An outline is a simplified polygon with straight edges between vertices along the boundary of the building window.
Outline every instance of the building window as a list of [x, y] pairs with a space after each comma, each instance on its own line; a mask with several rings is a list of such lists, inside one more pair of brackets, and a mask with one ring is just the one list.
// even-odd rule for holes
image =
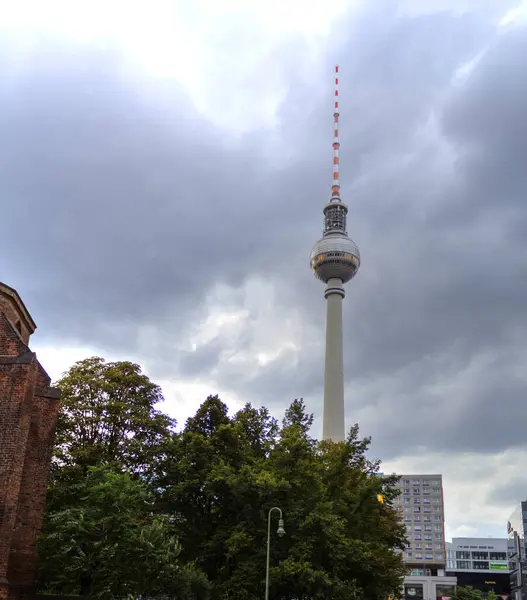
[[[456, 559], [470, 559], [470, 552], [462, 551], [457, 551], [456, 554]], [[437, 539], [437, 536], [436, 537]]]
[[443, 548], [442, 544], [435, 544], [435, 549], [438, 550], [442, 550]]
[[437, 531], [442, 531], [442, 526], [440, 525], [434, 525], [434, 530]]
[[403, 493], [406, 495], [410, 494], [410, 490], [409, 488], [405, 488]]
[[417, 600], [423, 600], [423, 585], [418, 585], [410, 584], [404, 586], [404, 598], [414, 598]]
[[435, 555], [436, 559], [442, 559], [444, 558], [442, 553], [436, 553]]
[[409, 503], [411, 502], [411, 498], [409, 497], [404, 497], [404, 501], [405, 503]]
[[421, 534], [415, 534], [414, 537], [415, 540], [421, 540], [422, 538]]
[[421, 502], [419, 498], [414, 498], [414, 504], [420, 504]]
[[433, 520], [436, 521], [440, 521], [442, 520], [441, 517], [442, 516], [436, 515], [434, 517], [433, 515]]
[[436, 596], [441, 598], [445, 597], [450, 598], [454, 595], [455, 588], [454, 586], [444, 585], [436, 585]]
[[406, 552], [405, 555], [406, 558], [411, 558], [413, 557], [413, 553], [411, 552]]
[[423, 555], [422, 557], [422, 553], [416, 553], [415, 556], [416, 559], [422, 559]]
[[430, 542], [433, 538], [432, 535], [426, 535], [425, 533], [424, 538], [426, 540], [430, 540]]
[[474, 569], [485, 570], [489, 570], [489, 562], [487, 561], [473, 561], [473, 567]]
[[425, 531], [432, 531], [432, 526], [430, 525], [425, 525], [424, 528]]
[[459, 569], [469, 569], [471, 568], [471, 564], [470, 561], [461, 560], [457, 560], [456, 563], [456, 568]]
[[475, 560], [488, 560], [488, 553], [486, 552], [477, 552], [475, 551], [471, 553], [472, 555], [472, 559]]
[[426, 553], [425, 556], [425, 558], [430, 560], [433, 559], [433, 555], [430, 553]]
[[503, 561], [507, 559], [507, 556], [505, 552], [490, 552], [490, 557], [489, 557], [491, 561], [495, 560], [499, 561], [503, 560]]
[[420, 507], [416, 506], [415, 508], [414, 506], [414, 513], [420, 513], [421, 510]]

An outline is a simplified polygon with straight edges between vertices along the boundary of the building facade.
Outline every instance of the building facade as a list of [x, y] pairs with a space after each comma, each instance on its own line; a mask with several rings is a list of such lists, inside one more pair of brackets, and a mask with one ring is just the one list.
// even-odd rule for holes
[[0, 282], [0, 599], [23, 600], [32, 596], [36, 561], [36, 542], [43, 519], [54, 434], [59, 405], [59, 390], [50, 387], [50, 379], [28, 346], [29, 338], [37, 327], [16, 291]]
[[439, 600], [451, 597], [456, 586], [456, 577], [447, 575], [445, 571], [446, 563], [445, 524], [442, 476], [437, 474], [429, 475], [418, 475], [401, 475], [398, 485], [400, 495], [395, 502], [399, 508], [402, 520], [406, 526], [408, 543], [403, 553], [403, 559], [408, 568], [408, 573], [404, 581], [404, 600]]
[[522, 501], [509, 518], [507, 525], [508, 546], [507, 550], [510, 570], [510, 578], [511, 596], [512, 600], [527, 600], [527, 501]]
[[437, 575], [438, 570], [444, 570], [446, 565], [445, 526], [442, 475], [402, 475], [398, 485], [401, 493], [396, 502], [400, 509], [402, 519], [406, 526], [409, 543], [403, 554], [404, 562], [408, 565], [411, 572], [422, 574]]
[[447, 574], [456, 577], [459, 586], [470, 586], [481, 591], [485, 594], [492, 590], [506, 600], [510, 594], [510, 581], [508, 555], [508, 540], [504, 538], [453, 538], [451, 543], [447, 543]]
[[508, 575], [509, 570], [508, 559], [508, 540], [505, 538], [501, 539], [497, 538], [453, 538], [451, 543], [447, 543], [447, 571], [484, 573], [505, 573]]

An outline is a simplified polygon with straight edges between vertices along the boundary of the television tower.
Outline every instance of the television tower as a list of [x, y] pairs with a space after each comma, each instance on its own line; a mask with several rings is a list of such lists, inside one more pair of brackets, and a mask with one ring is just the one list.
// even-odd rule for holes
[[339, 69], [337, 64], [335, 71], [334, 135], [333, 140], [333, 177], [330, 200], [324, 207], [323, 237], [314, 245], [310, 259], [311, 267], [316, 277], [326, 284], [324, 295], [327, 301], [323, 423], [323, 438], [337, 442], [345, 440], [344, 382], [343, 357], [342, 304], [345, 293], [343, 285], [355, 277], [360, 265], [360, 253], [356, 244], [347, 235], [347, 218], [348, 208], [340, 199], [339, 162], [339, 93], [338, 89], [339, 77]]

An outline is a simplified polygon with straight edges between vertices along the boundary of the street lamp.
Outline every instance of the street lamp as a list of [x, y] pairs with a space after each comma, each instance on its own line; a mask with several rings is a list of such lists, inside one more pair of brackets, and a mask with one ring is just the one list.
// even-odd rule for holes
[[269, 596], [269, 579], [270, 557], [270, 550], [271, 528], [271, 514], [275, 510], [279, 512], [279, 521], [278, 526], [277, 533], [281, 538], [285, 535], [283, 515], [281, 509], [277, 507], [274, 507], [269, 510], [268, 517], [268, 524], [267, 547], [266, 577], [265, 588], [265, 600], [268, 600]]

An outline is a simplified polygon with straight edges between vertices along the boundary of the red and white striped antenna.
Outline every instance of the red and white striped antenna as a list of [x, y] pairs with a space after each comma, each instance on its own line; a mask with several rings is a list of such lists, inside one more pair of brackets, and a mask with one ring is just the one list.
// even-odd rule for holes
[[338, 126], [339, 128], [339, 66], [335, 65], [335, 90], [334, 94], [335, 98], [334, 105], [334, 126], [333, 149], [333, 176], [331, 200], [340, 201], [340, 190], [339, 167], [339, 146], [340, 148]]

